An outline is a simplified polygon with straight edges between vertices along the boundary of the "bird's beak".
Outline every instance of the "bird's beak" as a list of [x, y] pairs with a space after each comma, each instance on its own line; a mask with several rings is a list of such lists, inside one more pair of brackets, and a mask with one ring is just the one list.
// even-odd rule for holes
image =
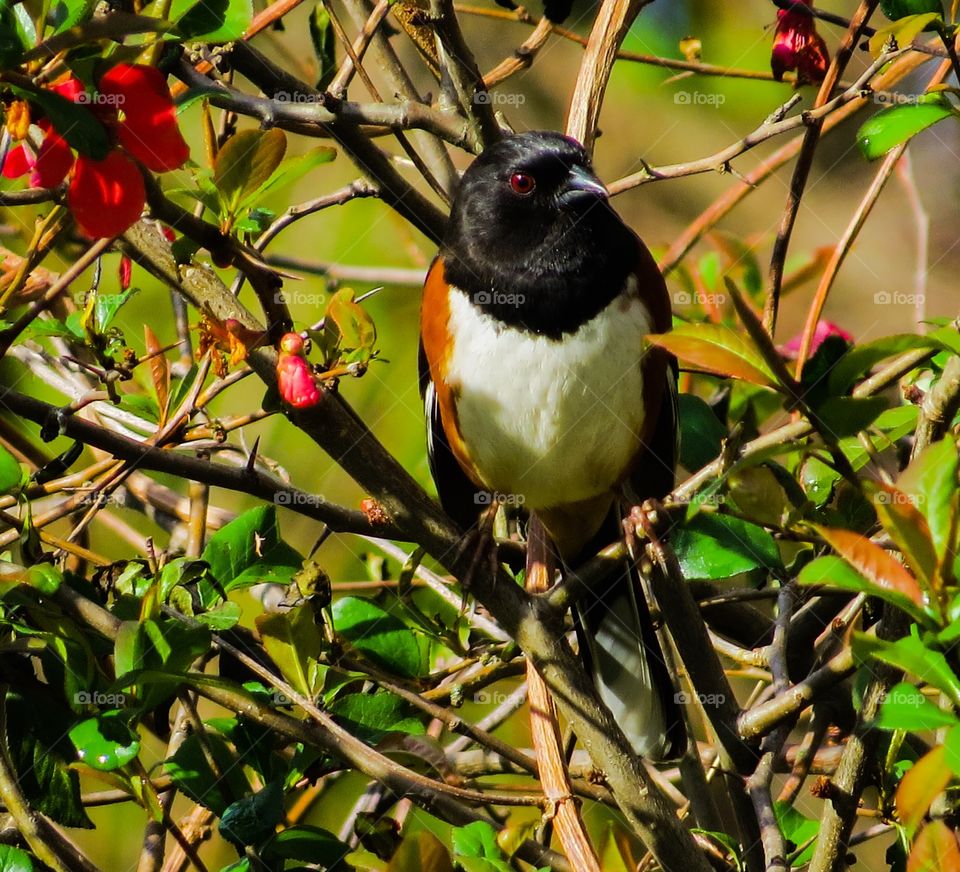
[[558, 200], [561, 206], [587, 205], [598, 200], [606, 200], [608, 196], [608, 191], [596, 176], [581, 166], [573, 166], [565, 183], [561, 188], [558, 194]]

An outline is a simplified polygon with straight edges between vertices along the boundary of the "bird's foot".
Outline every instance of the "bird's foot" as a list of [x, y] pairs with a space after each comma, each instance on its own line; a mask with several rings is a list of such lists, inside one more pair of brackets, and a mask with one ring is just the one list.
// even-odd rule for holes
[[481, 565], [485, 560], [495, 580], [499, 570], [498, 548], [493, 531], [498, 505], [494, 504], [485, 509], [481, 515], [477, 525], [465, 534], [459, 546], [457, 560], [458, 565], [469, 553], [471, 558], [466, 571], [460, 579], [465, 599], [480, 569]]

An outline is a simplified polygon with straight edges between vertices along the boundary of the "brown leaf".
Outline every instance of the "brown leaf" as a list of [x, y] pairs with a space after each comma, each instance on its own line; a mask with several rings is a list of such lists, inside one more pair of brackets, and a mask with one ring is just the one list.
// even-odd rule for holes
[[952, 771], [946, 761], [946, 747], [942, 745], [933, 749], [917, 761], [902, 778], [895, 795], [895, 804], [900, 821], [909, 829], [915, 828], [928, 811], [932, 802], [946, 786], [952, 778]]
[[909, 494], [895, 487], [884, 483], [877, 483], [871, 489], [870, 496], [881, 524], [899, 549], [918, 580], [928, 588], [934, 587], [938, 561], [927, 520], [914, 504]]
[[918, 835], [913, 844], [907, 862], [907, 872], [960, 872], [960, 849], [955, 832], [941, 820], [936, 820], [925, 826]]
[[924, 603], [923, 594], [917, 581], [904, 566], [889, 553], [865, 537], [851, 531], [817, 526], [816, 530], [840, 556], [876, 587], [901, 594], [917, 605], [922, 607]]

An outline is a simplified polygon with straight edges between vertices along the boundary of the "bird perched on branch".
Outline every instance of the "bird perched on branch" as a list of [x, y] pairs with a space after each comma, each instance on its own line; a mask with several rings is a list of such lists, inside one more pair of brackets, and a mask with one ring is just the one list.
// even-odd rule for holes
[[[480, 509], [492, 501], [511, 499], [538, 516], [568, 570], [618, 537], [623, 509], [672, 490], [677, 447], [676, 364], [667, 352], [647, 344], [644, 337], [670, 329], [671, 313], [666, 287], [651, 253], [613, 209], [584, 149], [574, 140], [550, 131], [510, 135], [485, 150], [465, 172], [454, 202], [445, 239], [426, 279], [421, 316], [420, 374], [427, 415], [430, 464], [443, 508], [466, 529], [475, 526]], [[678, 753], [685, 732], [639, 581], [625, 563], [577, 603], [577, 619], [582, 651], [601, 695], [638, 754], [661, 758]]]

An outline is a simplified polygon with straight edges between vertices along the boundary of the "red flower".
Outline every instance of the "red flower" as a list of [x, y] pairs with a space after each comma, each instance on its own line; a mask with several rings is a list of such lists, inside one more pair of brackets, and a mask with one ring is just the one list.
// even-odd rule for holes
[[306, 408], [317, 404], [322, 397], [309, 364], [303, 355], [304, 341], [297, 333], [287, 333], [281, 338], [277, 366], [278, 388], [283, 401], [295, 408]]
[[[101, 161], [86, 155], [74, 156], [66, 140], [44, 119], [37, 123], [44, 136], [37, 154], [26, 141], [10, 150], [3, 167], [3, 175], [14, 179], [32, 170], [30, 184], [45, 187], [56, 187], [73, 171], [68, 193], [68, 203], [81, 230], [90, 237], [111, 237], [119, 235], [139, 219], [145, 202], [145, 186], [135, 159], [153, 172], [166, 172], [181, 166], [189, 156], [189, 148], [178, 129], [174, 104], [164, 76], [156, 68], [120, 63], [108, 70], [101, 79], [97, 98], [90, 110], [105, 127], [113, 147]], [[67, 99], [85, 103], [90, 100], [80, 80], [71, 78], [51, 87]]]
[[[850, 345], [854, 344], [854, 338], [850, 333], [832, 322], [821, 319], [817, 324], [812, 339], [809, 356], [812, 356], [829, 337], [835, 336], [840, 338]], [[798, 357], [802, 340], [802, 334], [798, 334], [778, 349], [786, 359], [794, 360]]]
[[[780, 9], [778, 13], [778, 19], [771, 59], [771, 66], [775, 79], [781, 81], [786, 71], [796, 71], [798, 84], [805, 82], [817, 83], [823, 80], [829, 63], [829, 53], [822, 37], [817, 33], [814, 16], [792, 9]], [[811, 0], [797, 0], [808, 6], [812, 6]]]

